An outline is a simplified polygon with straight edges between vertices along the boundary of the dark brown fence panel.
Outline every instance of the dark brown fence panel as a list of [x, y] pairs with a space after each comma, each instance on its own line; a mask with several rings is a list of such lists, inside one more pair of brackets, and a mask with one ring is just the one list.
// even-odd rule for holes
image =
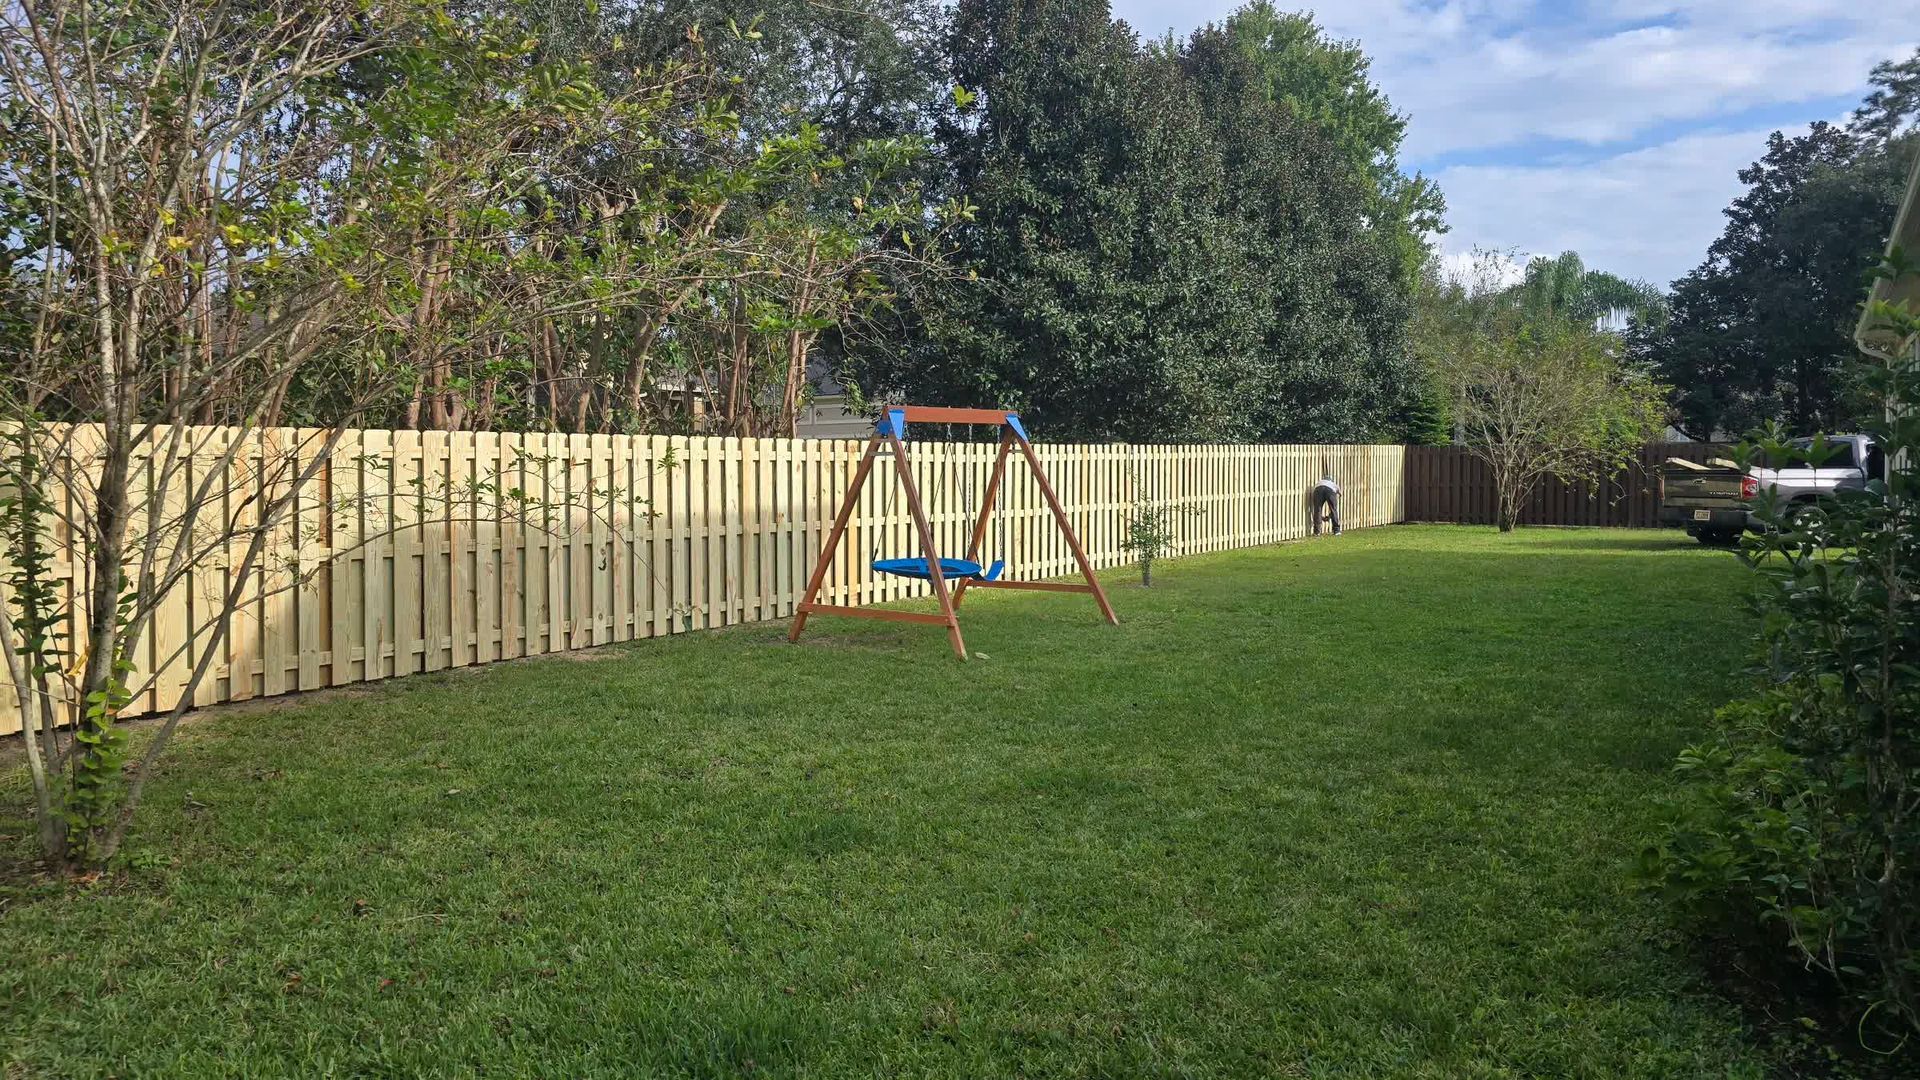
[[[1658, 524], [1657, 470], [1660, 463], [1674, 457], [1703, 462], [1727, 454], [1724, 446], [1708, 443], [1656, 443], [1645, 446], [1636, 460], [1596, 488], [1585, 482], [1567, 484], [1549, 477], [1538, 485], [1521, 512], [1522, 525], [1648, 527]], [[1412, 446], [1407, 449], [1408, 521], [1488, 525], [1497, 521], [1498, 500], [1487, 463], [1458, 446]]]

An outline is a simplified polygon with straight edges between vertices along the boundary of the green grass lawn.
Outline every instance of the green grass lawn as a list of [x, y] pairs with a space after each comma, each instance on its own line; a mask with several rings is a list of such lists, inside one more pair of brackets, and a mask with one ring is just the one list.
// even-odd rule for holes
[[[795, 647], [778, 623], [406, 680], [296, 703], [214, 712], [187, 729], [152, 792], [133, 847], [143, 867], [79, 892], [16, 872], [0, 888], [0, 1003], [6, 1076], [1431, 1076], [1760, 1076], [1765, 1066], [1732, 1007], [1705, 988], [1659, 908], [1628, 881], [1630, 863], [1658, 814], [1673, 754], [1733, 690], [1749, 629], [1738, 562], [1672, 533], [1400, 527], [1169, 563], [1151, 592], [1109, 575], [1122, 627], [1104, 626], [1085, 596], [978, 592], [968, 597], [964, 629], [980, 659], [957, 663], [937, 628], [819, 618]], [[0, 860], [29, 856], [23, 777], [0, 768]]]

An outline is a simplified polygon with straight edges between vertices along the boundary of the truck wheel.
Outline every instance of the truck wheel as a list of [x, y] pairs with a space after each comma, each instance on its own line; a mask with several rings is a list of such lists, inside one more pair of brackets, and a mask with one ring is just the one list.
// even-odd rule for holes
[[1826, 520], [1825, 511], [1812, 501], [1796, 506], [1787, 516], [1787, 526], [1794, 531], [1813, 533], [1817, 536], [1824, 531]]

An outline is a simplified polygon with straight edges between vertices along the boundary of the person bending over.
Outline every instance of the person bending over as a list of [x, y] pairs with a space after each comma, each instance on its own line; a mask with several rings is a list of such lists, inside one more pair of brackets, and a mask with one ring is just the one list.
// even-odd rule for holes
[[1311, 499], [1312, 531], [1314, 535], [1318, 535], [1321, 529], [1323, 510], [1330, 520], [1333, 535], [1340, 535], [1342, 531], [1339, 507], [1340, 497], [1340, 486], [1331, 476], [1320, 479], [1314, 488]]

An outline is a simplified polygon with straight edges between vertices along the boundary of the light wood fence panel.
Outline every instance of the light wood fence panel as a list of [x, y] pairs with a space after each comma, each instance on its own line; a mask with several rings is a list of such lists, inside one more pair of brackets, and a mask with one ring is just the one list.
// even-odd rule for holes
[[[347, 430], [327, 451], [328, 431], [195, 428], [176, 441], [162, 438], [134, 475], [171, 477], [152, 505], [168, 516], [202, 490], [213, 519], [238, 525], [239, 538], [197, 561], [136, 647], [134, 715], [171, 710], [205, 649], [217, 653], [193, 703], [202, 706], [791, 615], [865, 446], [861, 441]], [[1387, 524], [1407, 519], [1406, 451], [1397, 446], [1040, 445], [1035, 448], [1097, 569], [1124, 565], [1128, 514], [1143, 498], [1193, 508], [1174, 519], [1174, 556], [1276, 543], [1308, 534], [1308, 491], [1322, 474], [1340, 480], [1347, 528]], [[881, 460], [826, 580], [825, 601], [856, 605], [926, 596], [926, 583], [871, 573], [872, 558], [919, 554], [893, 460]], [[963, 555], [991, 472], [996, 443], [911, 441], [911, 466], [944, 555]], [[1005, 560], [1009, 577], [1030, 580], [1072, 574], [1075, 568], [1028, 467], [1015, 453], [983, 543], [982, 562]], [[265, 555], [243, 591], [223, 641], [210, 645], [210, 632], [263, 502], [287, 491], [302, 463], [318, 469], [266, 533]], [[72, 531], [51, 529], [68, 595], [83, 596], [89, 567]], [[78, 477], [96, 471], [94, 434], [80, 429], [61, 468]], [[0, 735], [20, 730], [16, 703], [0, 701]], [[158, 468], [169, 453], [186, 455], [178, 469]]]

